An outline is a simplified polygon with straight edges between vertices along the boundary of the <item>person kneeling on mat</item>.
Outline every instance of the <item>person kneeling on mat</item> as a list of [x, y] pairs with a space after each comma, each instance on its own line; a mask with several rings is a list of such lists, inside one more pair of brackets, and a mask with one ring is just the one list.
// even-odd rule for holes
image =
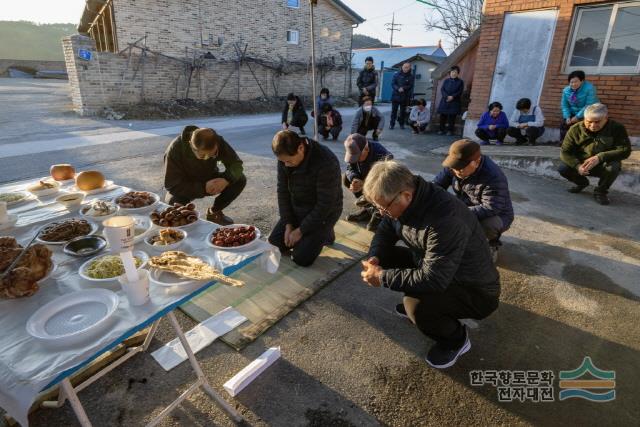
[[277, 171], [277, 193], [280, 218], [269, 237], [269, 242], [283, 252], [291, 250], [292, 261], [301, 266], [309, 266], [315, 261], [324, 246], [333, 243], [335, 239], [334, 227], [342, 212], [342, 196], [340, 167], [338, 159], [329, 148], [311, 139], [303, 137], [292, 131], [279, 131], [274, 137], [272, 143], [272, 150], [278, 160]]
[[[434, 368], [445, 368], [453, 365], [460, 356], [471, 348], [467, 328], [458, 320], [466, 318], [483, 319], [498, 308], [500, 289], [499, 275], [492, 261], [487, 240], [477, 218], [460, 200], [440, 187], [412, 174], [408, 168], [394, 161], [382, 161], [374, 165], [365, 182], [364, 194], [384, 216], [371, 243], [367, 261], [363, 261], [362, 280], [371, 287], [384, 287], [404, 293], [403, 303], [396, 305], [396, 314], [411, 320], [421, 331], [436, 342], [429, 351], [425, 361]], [[406, 247], [396, 246], [401, 240]]]

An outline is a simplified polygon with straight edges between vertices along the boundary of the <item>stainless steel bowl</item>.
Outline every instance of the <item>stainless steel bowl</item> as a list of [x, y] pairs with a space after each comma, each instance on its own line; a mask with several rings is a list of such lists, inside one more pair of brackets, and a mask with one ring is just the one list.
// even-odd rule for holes
[[99, 236], [92, 235], [90, 236], [83, 236], [72, 239], [63, 247], [63, 252], [69, 255], [77, 257], [85, 257], [94, 255], [104, 250], [107, 245], [107, 243], [105, 239]]

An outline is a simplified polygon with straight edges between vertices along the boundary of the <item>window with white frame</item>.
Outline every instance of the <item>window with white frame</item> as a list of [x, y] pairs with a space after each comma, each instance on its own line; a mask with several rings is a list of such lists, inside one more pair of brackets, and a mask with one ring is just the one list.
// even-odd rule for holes
[[295, 30], [287, 30], [287, 43], [292, 44], [299, 44], [299, 31]]
[[594, 7], [579, 7], [576, 14], [566, 68], [567, 73], [579, 69], [591, 74], [617, 74], [636, 73], [640, 71], [640, 2], [622, 2]]
[[299, 2], [299, 0], [286, 0], [287, 2], [287, 7], [294, 8], [298, 8], [300, 7]]

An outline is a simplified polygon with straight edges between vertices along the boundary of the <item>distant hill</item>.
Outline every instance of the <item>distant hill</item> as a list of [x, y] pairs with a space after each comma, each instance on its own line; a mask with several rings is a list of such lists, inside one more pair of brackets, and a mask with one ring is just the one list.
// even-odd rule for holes
[[62, 45], [61, 40], [63, 37], [77, 32], [75, 24], [38, 24], [26, 21], [0, 21], [0, 55], [0, 59], [52, 60], [64, 60]]
[[386, 48], [390, 47], [389, 44], [384, 43], [380, 40], [376, 38], [367, 36], [362, 34], [353, 34], [353, 49], [374, 48]]

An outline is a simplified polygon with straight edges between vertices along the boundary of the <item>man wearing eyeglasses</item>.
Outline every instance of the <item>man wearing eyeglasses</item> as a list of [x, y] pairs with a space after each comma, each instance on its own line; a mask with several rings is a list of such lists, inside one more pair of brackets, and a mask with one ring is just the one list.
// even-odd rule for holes
[[448, 155], [443, 162], [444, 169], [435, 177], [434, 182], [446, 190], [451, 186], [456, 194], [478, 218], [488, 240], [494, 262], [497, 262], [498, 249], [501, 244], [499, 239], [502, 234], [508, 230], [514, 218], [514, 213], [510, 196], [507, 179], [500, 167], [489, 158], [481, 153], [480, 145], [472, 140], [464, 139], [454, 142], [450, 147]]
[[[221, 225], [228, 225], [234, 223], [233, 219], [227, 216], [223, 212], [242, 192], [246, 184], [246, 178], [243, 172], [243, 163], [233, 148], [219, 135], [213, 129], [194, 126], [186, 126], [181, 134], [173, 140], [167, 149], [164, 157], [165, 173], [164, 186], [167, 191], [166, 202], [170, 204], [177, 203], [186, 204], [194, 200], [210, 196], [216, 196], [213, 206], [208, 209], [206, 219]], [[224, 172], [219, 171], [218, 162], [224, 164]]]
[[[371, 287], [384, 287], [404, 293], [403, 303], [396, 305], [396, 313], [410, 320], [426, 335], [436, 341], [425, 358], [429, 365], [440, 369], [452, 366], [460, 356], [468, 351], [471, 346], [467, 329], [459, 320], [465, 318], [483, 319], [498, 308], [500, 290], [499, 275], [492, 261], [487, 240], [477, 218], [461, 201], [438, 186], [412, 174], [408, 168], [394, 161], [385, 161], [374, 164], [365, 182], [364, 195], [384, 216], [372, 241], [367, 260], [363, 262], [362, 280]], [[401, 240], [406, 247], [396, 246]]]

